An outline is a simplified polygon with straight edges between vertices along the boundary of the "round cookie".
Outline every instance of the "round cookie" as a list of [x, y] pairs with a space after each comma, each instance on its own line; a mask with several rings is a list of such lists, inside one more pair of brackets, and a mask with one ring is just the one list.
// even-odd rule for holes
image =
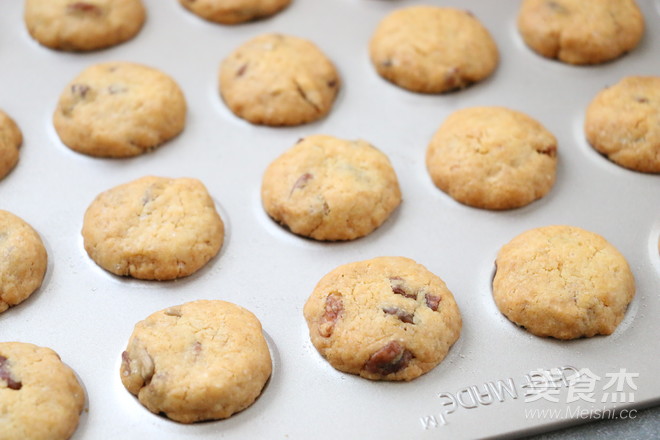
[[587, 109], [584, 127], [587, 139], [593, 148], [620, 166], [637, 171], [651, 173], [660, 173], [660, 76], [628, 76], [616, 84], [598, 93]]
[[429, 6], [413, 6], [393, 11], [380, 22], [371, 39], [369, 48], [372, 64], [380, 75], [387, 80], [401, 87], [415, 92], [428, 93], [441, 93], [464, 88], [491, 75], [497, 66], [499, 59], [498, 49], [488, 30], [469, 12], [452, 8]]
[[61, 95], [53, 118], [54, 126], [63, 143], [77, 152], [98, 157], [130, 157], [145, 153], [179, 134], [184, 128], [186, 116], [186, 102], [182, 91], [174, 80], [158, 70], [137, 64], [124, 62], [99, 63], [87, 68], [65, 88]]
[[252, 123], [273, 126], [289, 126], [303, 124], [320, 119], [330, 111], [340, 87], [339, 76], [333, 64], [313, 43], [300, 38], [278, 34], [265, 34], [250, 40], [234, 51], [221, 63], [219, 77], [219, 88], [222, 99], [234, 114]]
[[65, 440], [71, 437], [76, 429], [85, 400], [84, 392], [73, 371], [61, 361], [59, 356], [51, 349], [21, 342], [0, 342], [0, 413], [2, 420], [2, 428], [0, 436], [3, 440]]
[[548, 58], [557, 59], [562, 62], [577, 65], [597, 64], [612, 60], [635, 48], [642, 38], [644, 31], [644, 18], [634, 0], [523, 0], [518, 14], [518, 29], [525, 43], [538, 54]]
[[24, 18], [27, 29], [31, 36], [41, 44], [53, 49], [69, 51], [91, 51], [117, 45], [133, 38], [142, 28], [146, 15], [145, 9], [140, 0], [87, 0], [83, 1], [65, 0], [25, 0]]
[[496, 271], [493, 283], [493, 296], [498, 308], [508, 319], [538, 336], [549, 336], [559, 339], [571, 339], [611, 334], [622, 320], [628, 305], [634, 296], [635, 286], [633, 275], [624, 257], [600, 235], [573, 226], [549, 226], [529, 230], [519, 235], [501, 248], [496, 258]]
[[137, 324], [130, 338], [126, 351], [122, 353], [121, 379], [127, 390], [134, 394], [145, 407], [157, 414], [162, 413], [172, 420], [183, 423], [226, 418], [250, 406], [260, 394], [272, 371], [272, 364], [269, 351], [259, 320], [250, 312], [236, 305], [222, 301], [199, 300], [159, 311]]
[[113, 274], [149, 280], [169, 280], [187, 276], [197, 271], [219, 252], [224, 238], [224, 225], [205, 186], [198, 179], [186, 178], [171, 179], [161, 177], [147, 176], [113, 188], [98, 195], [86, 211], [82, 231], [85, 249], [91, 258], [100, 266]]
[[462, 324], [460, 313], [453, 296], [441, 279], [413, 260], [401, 257], [380, 257], [369, 260], [343, 265], [330, 272], [319, 281], [304, 307], [304, 315], [308, 325], [312, 342], [319, 352], [332, 366], [338, 370], [374, 380], [409, 381], [431, 370], [443, 360], [450, 348], [459, 337]]
[[426, 166], [435, 185], [459, 202], [474, 207], [496, 210], [510, 209], [524, 206], [542, 197], [551, 190], [555, 180], [557, 142], [554, 136], [539, 123], [525, 114], [502, 107], [473, 107], [454, 112], [445, 120], [432, 139], [426, 152]]
[[0, 313], [22, 302], [41, 286], [47, 267], [47, 252], [39, 235], [33, 228], [20, 218], [9, 212], [0, 209], [0, 262]]
[[19, 150], [22, 143], [22, 134], [19, 128], [11, 117], [10, 117], [4, 112], [0, 110], [0, 180], [4, 178], [17, 164], [19, 157]]
[[293, 233], [319, 240], [351, 240], [369, 234], [384, 222], [401, 202], [401, 194], [396, 174], [386, 155], [363, 140], [349, 141], [323, 135], [314, 135], [302, 139], [270, 164], [264, 173], [261, 190], [262, 202], [265, 210], [273, 219], [289, 228]]
[[224, 24], [236, 24], [264, 18], [273, 15], [286, 7], [290, 4], [291, 0], [178, 0], [184, 7], [200, 17], [209, 21]]

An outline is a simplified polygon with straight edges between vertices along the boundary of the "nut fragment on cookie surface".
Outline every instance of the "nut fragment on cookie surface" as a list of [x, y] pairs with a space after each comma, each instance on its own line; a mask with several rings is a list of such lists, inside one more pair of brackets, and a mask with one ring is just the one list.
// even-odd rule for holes
[[178, 0], [184, 7], [200, 17], [212, 22], [224, 24], [236, 24], [264, 18], [272, 15], [287, 7], [291, 2], [291, 0]]
[[622, 320], [635, 292], [634, 277], [626, 260], [620, 252], [601, 236], [577, 227], [561, 225], [537, 228], [522, 233], [501, 248], [496, 259], [496, 272], [493, 281], [493, 297], [498, 308], [509, 320], [538, 336], [548, 336], [560, 339], [571, 339], [611, 334]]
[[401, 202], [401, 194], [396, 174], [386, 155], [363, 140], [349, 141], [323, 135], [313, 135], [300, 140], [269, 165], [263, 176], [261, 191], [262, 203], [269, 216], [296, 234], [319, 240], [352, 240], [369, 234], [385, 222]]
[[200, 180], [189, 178], [170, 178], [147, 176], [105, 191], [95, 198], [85, 213], [82, 231], [85, 249], [91, 258], [101, 267], [114, 274], [149, 280], [169, 280], [188, 276], [202, 268], [220, 251], [224, 237], [224, 225], [206, 188]]
[[459, 337], [462, 324], [460, 312], [452, 294], [441, 279], [413, 260], [401, 257], [381, 257], [340, 266], [323, 277], [315, 287], [304, 307], [304, 313], [312, 342], [321, 355], [337, 370], [374, 380], [410, 381], [429, 371], [439, 364]]
[[246, 309], [228, 302], [216, 300], [199, 300], [162, 310], [137, 323], [122, 357], [120, 373], [122, 382], [128, 391], [137, 396], [140, 402], [153, 413], [161, 414], [180, 423], [192, 423], [206, 420], [223, 419], [250, 406], [259, 397], [272, 371], [272, 363], [268, 346], [258, 318]]
[[16, 166], [18, 161], [20, 148], [23, 139], [21, 130], [12, 118], [0, 109], [0, 181]]

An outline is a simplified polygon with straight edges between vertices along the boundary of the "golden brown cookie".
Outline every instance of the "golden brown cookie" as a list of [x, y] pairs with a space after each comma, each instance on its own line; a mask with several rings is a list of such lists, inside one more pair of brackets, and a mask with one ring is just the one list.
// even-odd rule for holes
[[313, 43], [300, 38], [279, 34], [265, 34], [252, 39], [231, 53], [221, 64], [219, 78], [219, 89], [223, 100], [234, 114], [252, 123], [273, 126], [289, 126], [302, 124], [314, 121], [323, 117], [330, 111], [340, 86], [339, 76], [332, 62]]
[[272, 371], [271, 357], [259, 320], [250, 312], [236, 305], [222, 301], [199, 300], [159, 311], [137, 324], [122, 356], [121, 379], [128, 391], [137, 396], [140, 402], [151, 411], [157, 414], [162, 413], [172, 420], [183, 423], [226, 418], [250, 406], [260, 394]]
[[0, 180], [4, 178], [16, 165], [19, 158], [19, 152], [22, 141], [22, 134], [19, 128], [12, 118], [7, 115], [6, 113], [0, 110]]
[[396, 174], [387, 157], [381, 152], [365, 141], [348, 141], [329, 136], [313, 135], [302, 139], [270, 164], [263, 176], [261, 193], [264, 209], [273, 219], [289, 228], [293, 233], [321, 240], [350, 240], [367, 235], [384, 223], [401, 201], [401, 194]]
[[0, 342], [0, 439], [5, 440], [65, 440], [71, 437], [76, 429], [85, 399], [84, 392], [73, 371], [61, 361], [59, 356], [53, 350], [27, 343], [15, 342]]
[[557, 142], [554, 136], [539, 123], [525, 114], [502, 107], [473, 107], [454, 112], [445, 120], [432, 139], [427, 149], [426, 160], [427, 168], [436, 186], [458, 201], [467, 205], [481, 208], [497, 210], [517, 208], [528, 204], [548, 193], [555, 182]]
[[394, 11], [384, 18], [379, 24], [371, 39], [369, 49], [372, 63], [382, 77], [401, 87], [415, 92], [430, 93], [441, 93], [464, 88], [491, 75], [497, 66], [499, 58], [497, 46], [488, 31], [475, 16], [466, 11], [446, 7], [424, 6], [413, 6]]
[[28, 224], [20, 218], [9, 212], [0, 209], [0, 313], [22, 302], [41, 286], [47, 267], [47, 253], [39, 234]]
[[288, 6], [292, 0], [178, 0], [184, 7], [200, 17], [210, 21], [225, 24], [236, 24], [268, 17], [278, 12]]
[[98, 195], [85, 213], [82, 231], [86, 251], [97, 264], [106, 270], [117, 275], [153, 280], [169, 280], [187, 276], [197, 271], [219, 252], [224, 238], [224, 225], [205, 186], [198, 179], [184, 178], [173, 179], [161, 177], [148, 176], [113, 188]]
[[184, 128], [186, 116], [186, 102], [182, 91], [174, 80], [158, 70], [138, 64], [123, 62], [111, 62], [94, 65], [86, 69], [63, 89], [53, 118], [54, 126], [63, 143], [77, 152], [98, 157], [130, 157], [145, 153], [178, 135]]
[[611, 334], [623, 318], [626, 310], [635, 293], [634, 279], [626, 259], [600, 235], [572, 226], [548, 226], [530, 230], [520, 234], [500, 249], [496, 261], [496, 272], [493, 282], [493, 296], [500, 311], [510, 320], [538, 336], [549, 336], [560, 339], [571, 339]]
[[587, 109], [584, 127], [587, 139], [593, 148], [619, 165], [632, 170], [650, 173], [660, 173], [660, 76], [627, 76], [616, 84], [598, 93]]
[[83, 1], [67, 0], [26, 0], [24, 14], [25, 24], [31, 36], [41, 44], [53, 49], [72, 51], [88, 51], [105, 48], [119, 44], [131, 39], [140, 31], [145, 20], [146, 13], [141, 0], [87, 0]]
[[431, 370], [444, 359], [450, 348], [459, 337], [462, 324], [461, 316], [453, 296], [441, 279], [413, 260], [401, 257], [380, 257], [369, 260], [343, 265], [330, 272], [319, 281], [304, 307], [304, 315], [308, 325], [312, 342], [319, 352], [335, 369], [374, 380], [409, 381]]
[[612, 60], [635, 48], [643, 36], [644, 30], [644, 17], [634, 0], [523, 0], [518, 14], [518, 29], [524, 41], [532, 50], [545, 57], [576, 65], [596, 64]]

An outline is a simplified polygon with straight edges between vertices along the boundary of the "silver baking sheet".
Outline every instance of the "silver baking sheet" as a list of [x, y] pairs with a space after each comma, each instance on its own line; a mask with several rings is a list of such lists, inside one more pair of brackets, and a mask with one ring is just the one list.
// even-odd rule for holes
[[[175, 0], [145, 0], [149, 21], [134, 40], [107, 50], [83, 54], [60, 53], [40, 46], [29, 37], [22, 23], [22, 1], [0, 1], [0, 106], [19, 123], [25, 138], [18, 167], [0, 183], [0, 207], [21, 216], [42, 234], [50, 258], [43, 287], [24, 303], [0, 315], [0, 341], [21, 340], [53, 348], [78, 373], [89, 399], [74, 439], [357, 438], [464, 438], [523, 435], [614, 415], [660, 402], [660, 379], [658, 375], [660, 316], [660, 177], [624, 170], [599, 155], [588, 146], [581, 131], [585, 108], [597, 92], [628, 74], [660, 75], [660, 1], [638, 0], [648, 26], [641, 46], [619, 60], [595, 67], [572, 67], [541, 58], [527, 49], [514, 28], [519, 1], [443, 0], [426, 3], [470, 9], [492, 33], [501, 51], [501, 65], [490, 79], [458, 93], [430, 96], [409, 93], [378, 78], [368, 59], [367, 43], [378, 21], [390, 11], [417, 2], [374, 0], [295, 0], [287, 10], [268, 20], [232, 27], [210, 24], [185, 11]], [[301, 308], [318, 280], [337, 265], [384, 255], [412, 257], [443, 278], [455, 296], [465, 321], [461, 337], [438, 368], [410, 383], [374, 382], [338, 372], [319, 356], [309, 340]], [[201, 298], [228, 300], [252, 310], [262, 322], [273, 355], [274, 373], [258, 402], [228, 420], [183, 426], [148, 412], [122, 386], [119, 376], [120, 356], [136, 322], [165, 307]], [[636, 278], [637, 294], [614, 335], [564, 342], [535, 337], [510, 323], [494, 306], [490, 285], [495, 255], [503, 244], [527, 229], [551, 224], [572, 224], [602, 234], [628, 258]], [[227, 225], [227, 238], [219, 256], [194, 276], [174, 282], [147, 282], [115, 277], [96, 266], [85, 254], [80, 233], [84, 211], [99, 192], [147, 174], [201, 179], [211, 192]], [[319, 133], [369, 140], [389, 156], [399, 176], [404, 202], [384, 226], [365, 238], [345, 243], [320, 243], [296, 237], [273, 223], [261, 209], [259, 190], [264, 167], [301, 137]], [[462, 206], [435, 188], [424, 168], [425, 149], [434, 131], [452, 111], [476, 105], [501, 105], [522, 111], [541, 121], [560, 141], [557, 183], [548, 196], [522, 209], [495, 213]], [[136, 61], [160, 69], [179, 81], [189, 103], [187, 127], [180, 136], [150, 154], [126, 160], [96, 159], [72, 152], [59, 141], [50, 121], [61, 89], [86, 66], [110, 60]], [[252, 126], [232, 115], [218, 97], [216, 76], [220, 61], [242, 42], [264, 32], [282, 32], [313, 40], [337, 65], [344, 83], [331, 115], [319, 122], [290, 129]]]

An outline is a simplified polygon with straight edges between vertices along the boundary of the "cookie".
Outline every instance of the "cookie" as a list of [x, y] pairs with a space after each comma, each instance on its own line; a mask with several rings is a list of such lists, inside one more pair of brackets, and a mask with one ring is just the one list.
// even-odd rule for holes
[[627, 76], [616, 84], [598, 93], [588, 106], [584, 126], [587, 140], [593, 148], [617, 164], [632, 170], [649, 173], [660, 173], [660, 76]]
[[97, 157], [129, 157], [142, 154], [177, 136], [184, 128], [186, 116], [186, 102], [182, 91], [174, 80], [158, 70], [137, 64], [124, 62], [99, 63], [87, 68], [63, 90], [53, 117], [54, 126], [62, 142], [74, 151]]
[[169, 280], [188, 276], [201, 268], [219, 252], [224, 238], [224, 225], [205, 186], [198, 179], [186, 178], [173, 179], [161, 177], [147, 176], [113, 188], [98, 195], [86, 211], [82, 231], [85, 250], [98, 265], [113, 274], [149, 280]]
[[304, 307], [304, 313], [312, 342], [321, 355], [337, 370], [374, 380], [409, 381], [431, 370], [441, 362], [459, 336], [462, 322], [458, 307], [452, 294], [441, 279], [413, 260], [401, 257], [381, 257], [340, 266], [323, 277], [316, 286]]
[[634, 0], [523, 0], [518, 15], [517, 25], [524, 42], [534, 51], [542, 56], [575, 65], [585, 65], [601, 63], [615, 59], [636, 47], [642, 38], [644, 31], [644, 18]]
[[146, 15], [145, 9], [140, 0], [88, 0], [84, 1], [64, 0], [25, 0], [24, 18], [27, 29], [30, 35], [41, 44], [52, 49], [68, 51], [90, 51], [110, 47], [132, 39], [142, 28]]
[[1, 313], [25, 300], [40, 287], [45, 276], [47, 265], [47, 252], [39, 235], [33, 228], [20, 218], [9, 212], [0, 209], [0, 262], [0, 313]]
[[446, 7], [424, 6], [413, 6], [393, 11], [379, 23], [371, 39], [369, 47], [371, 62], [380, 76], [396, 85], [411, 91], [423, 93], [442, 93], [464, 88], [491, 75], [498, 65], [499, 55], [496, 44], [488, 31], [474, 15], [466, 11]]
[[219, 88], [222, 99], [235, 115], [252, 123], [273, 126], [292, 126], [315, 121], [325, 116], [330, 110], [334, 102], [340, 86], [340, 78], [332, 62], [312, 42], [292, 36], [277, 34], [265, 34], [249, 40], [233, 52], [221, 63], [219, 77]]
[[19, 157], [19, 152], [22, 141], [22, 134], [19, 128], [11, 117], [10, 117], [4, 112], [0, 110], [0, 180], [4, 178], [17, 164]]
[[272, 15], [287, 7], [292, 0], [178, 0], [184, 7], [200, 17], [209, 21], [224, 24], [236, 24], [264, 18]]
[[502, 107], [474, 107], [453, 112], [443, 123], [433, 137], [427, 149], [426, 158], [427, 169], [435, 185], [460, 203], [479, 208], [497, 210], [517, 208], [528, 204], [548, 193], [554, 184], [557, 160], [557, 142], [554, 136], [538, 122], [525, 114]]
[[126, 351], [122, 353], [121, 380], [128, 391], [135, 395], [144, 406], [156, 414], [160, 413], [177, 422], [185, 423], [226, 418], [250, 406], [260, 394], [272, 371], [271, 357], [259, 320], [248, 310], [228, 302], [217, 300], [200, 300], [158, 311], [137, 324], [130, 338]]
[[348, 141], [329, 136], [315, 135], [302, 139], [270, 164], [264, 173], [261, 190], [262, 203], [266, 211], [274, 220], [290, 229], [293, 233], [319, 240], [350, 240], [367, 235], [384, 223], [401, 201], [401, 194], [396, 174], [385, 154], [363, 140]]
[[2, 425], [0, 436], [3, 440], [66, 440], [72, 436], [77, 427], [85, 399], [84, 392], [73, 371], [61, 361], [59, 356], [51, 349], [21, 342], [0, 342], [0, 418]]
[[530, 230], [519, 235], [501, 248], [496, 258], [496, 271], [493, 282], [493, 297], [498, 308], [508, 319], [537, 336], [570, 339], [612, 334], [623, 318], [628, 305], [633, 298], [635, 291], [634, 279], [626, 259], [600, 235], [572, 226], [548, 226]]

